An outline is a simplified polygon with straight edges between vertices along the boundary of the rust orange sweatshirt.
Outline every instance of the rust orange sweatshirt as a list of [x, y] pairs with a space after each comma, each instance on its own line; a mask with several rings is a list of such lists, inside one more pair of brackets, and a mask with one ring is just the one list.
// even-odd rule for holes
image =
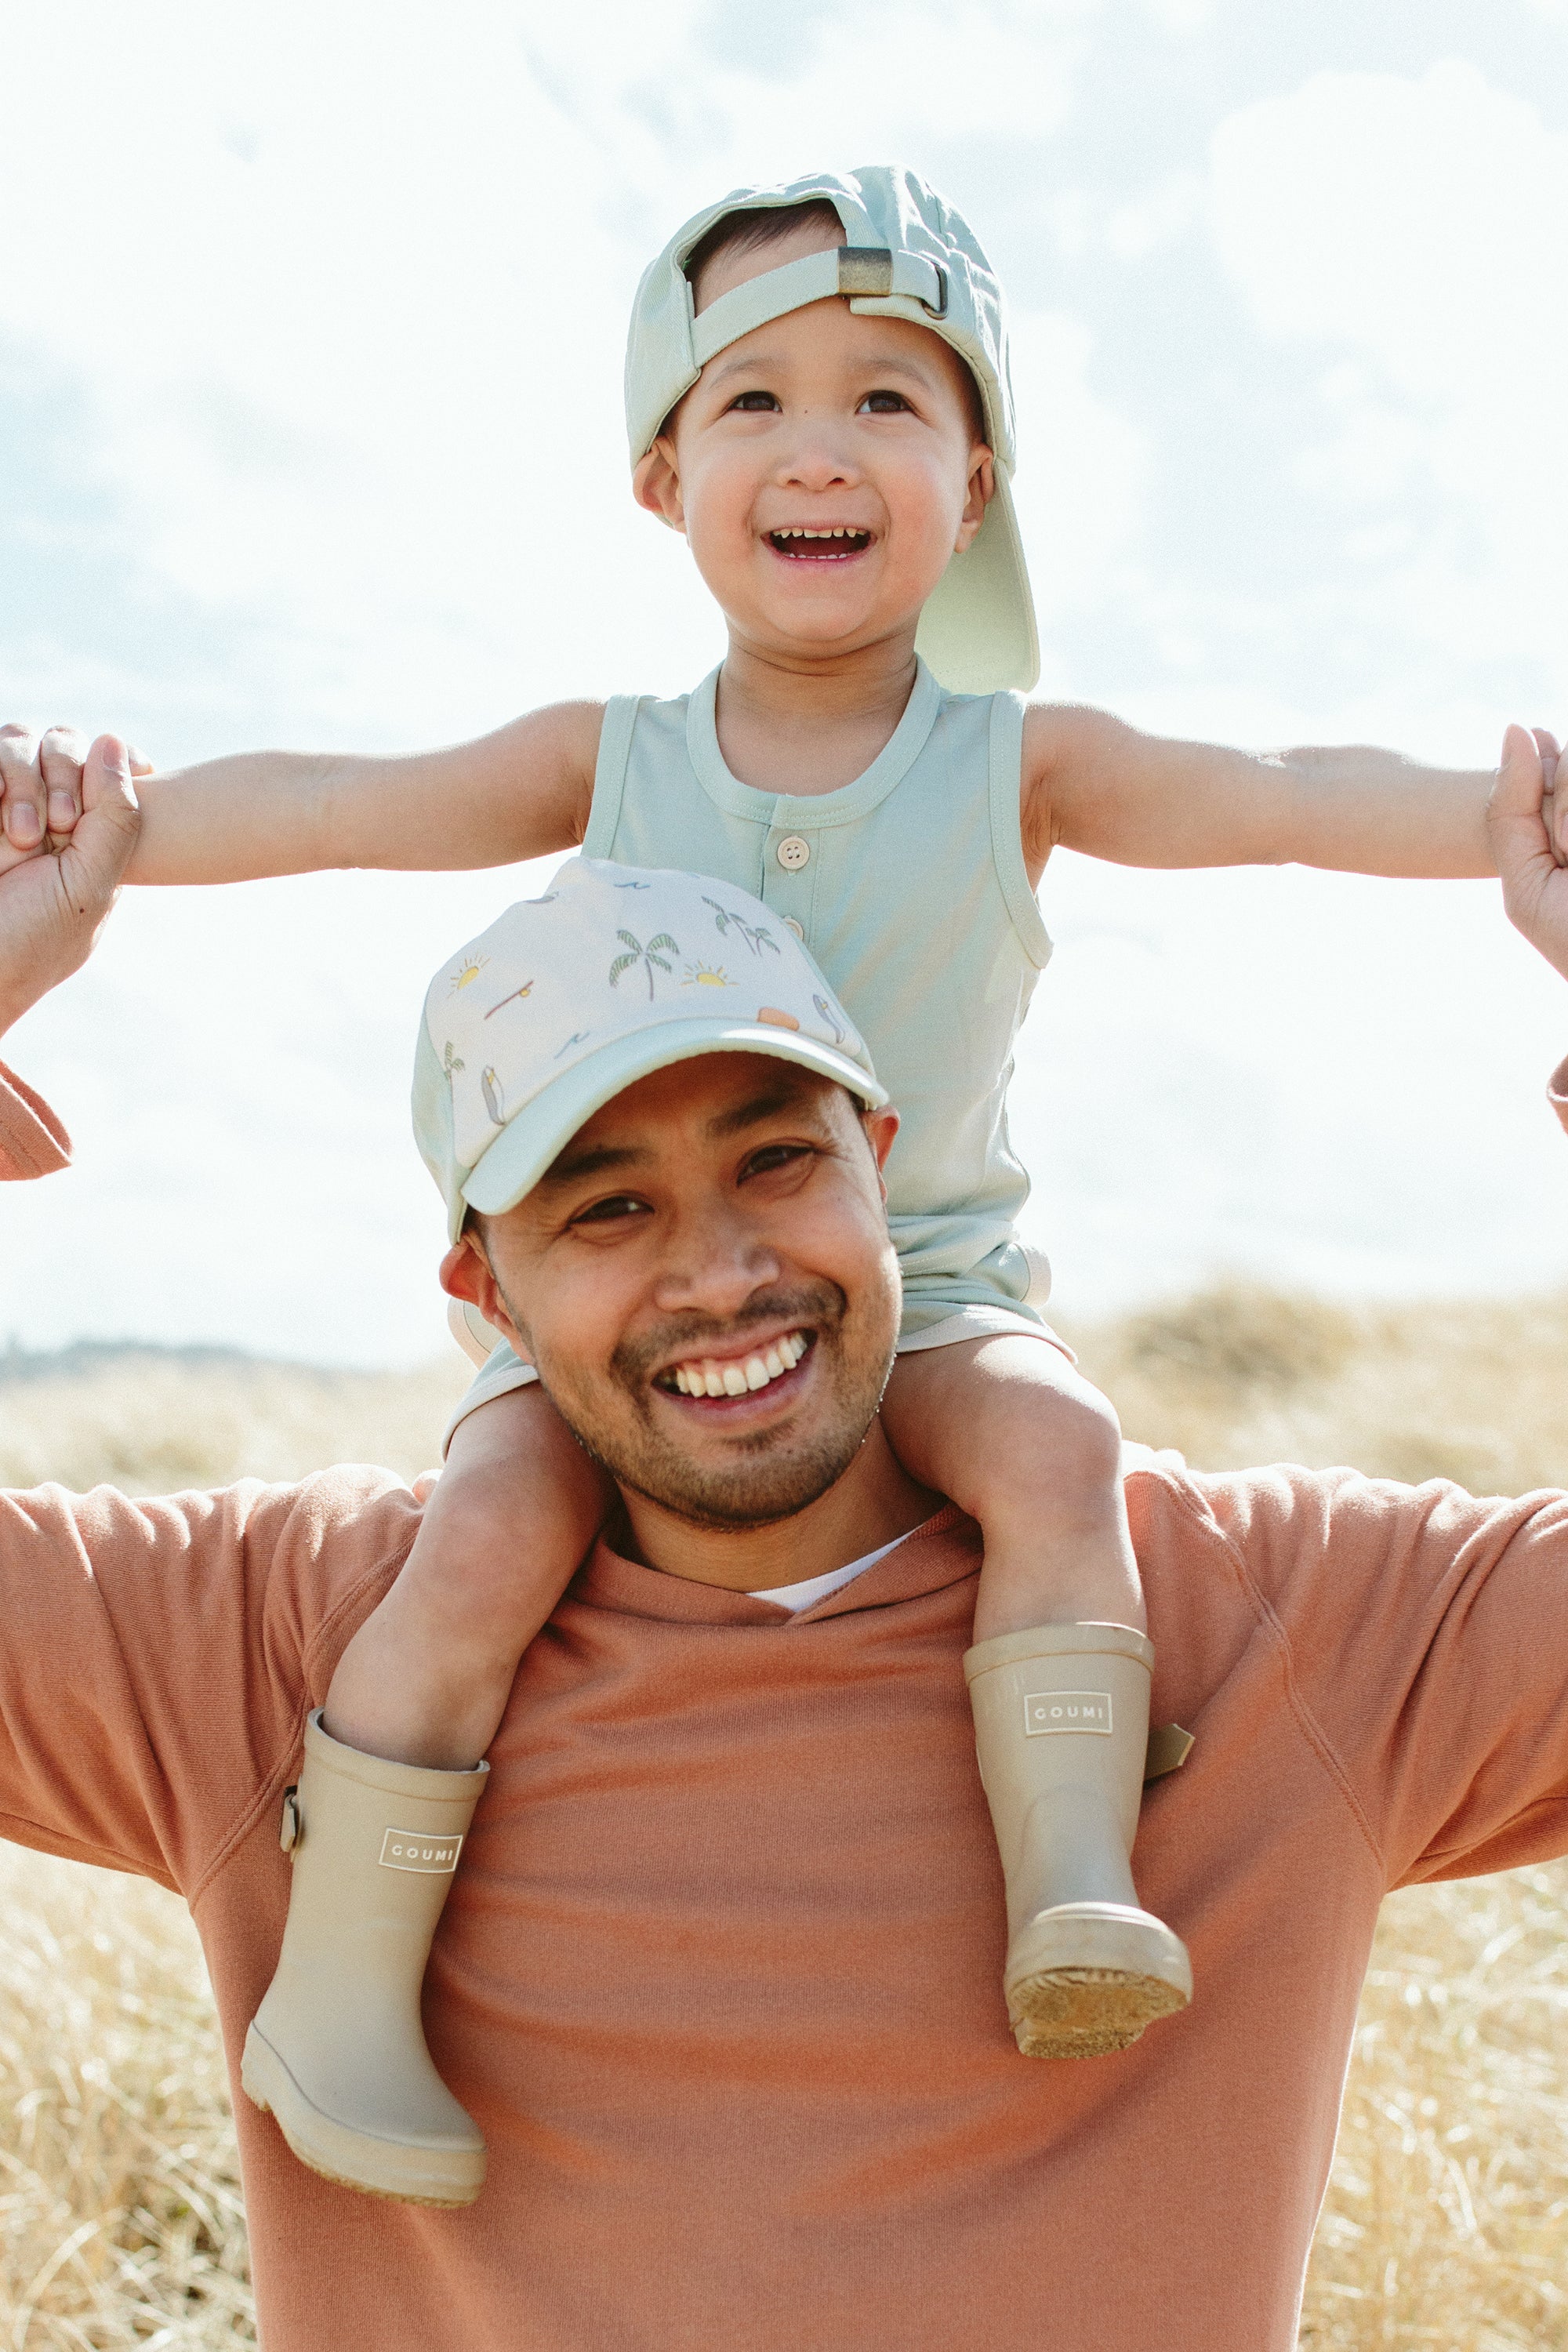
[[[267, 2352], [1288, 2352], [1379, 1899], [1394, 1885], [1525, 1864], [1568, 1851], [1568, 1497], [1480, 1502], [1440, 1483], [1412, 1491], [1340, 1472], [1198, 1476], [1152, 1457], [1128, 1484], [1158, 1662], [1153, 1710], [1196, 1730], [1191, 1762], [1148, 1792], [1135, 1859], [1142, 1891], [1192, 1947], [1195, 2003], [1119, 2057], [1054, 2064], [1016, 2055], [999, 1994], [1004, 1912], [960, 1664], [973, 1614], [975, 1530], [950, 1510], [801, 1617], [596, 1551], [524, 1660], [432, 1962], [426, 2016], [437, 2063], [489, 2140], [490, 2180], [474, 2209], [445, 2215], [355, 2197], [307, 2173], [236, 2089]], [[24, 1843], [153, 1876], [188, 1898], [204, 1940], [233, 2060], [275, 1960], [289, 1887], [278, 1806], [342, 1647], [395, 1573], [417, 1524], [413, 1496], [384, 1472], [345, 1468], [306, 1482], [143, 1502], [47, 1488], [0, 1496], [0, 1832]]]

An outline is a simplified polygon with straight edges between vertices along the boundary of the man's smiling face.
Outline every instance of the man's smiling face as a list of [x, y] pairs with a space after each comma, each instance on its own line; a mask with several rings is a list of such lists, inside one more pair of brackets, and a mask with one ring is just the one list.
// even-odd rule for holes
[[892, 1360], [901, 1298], [879, 1171], [898, 1124], [891, 1110], [862, 1114], [841, 1087], [773, 1056], [724, 1052], [674, 1065], [630, 1087], [584, 1125], [534, 1190], [512, 1211], [485, 1220], [448, 1259], [448, 1279], [492, 1321], [511, 1328], [574, 1433], [622, 1486], [689, 1523], [711, 1528], [752, 1528], [790, 1517], [827, 1491], [853, 1460], [875, 1415]]
[[[854, 650], [913, 623], [952, 555], [977, 533], [993, 485], [992, 457], [981, 436], [977, 392], [965, 364], [937, 333], [904, 320], [859, 314], [837, 296], [773, 320], [715, 355], [636, 475], [638, 499], [686, 533], [705, 583], [744, 640], [776, 653], [817, 654]], [[718, 254], [701, 272], [695, 291], [698, 310], [750, 278], [836, 241], [809, 222], [750, 252]]]

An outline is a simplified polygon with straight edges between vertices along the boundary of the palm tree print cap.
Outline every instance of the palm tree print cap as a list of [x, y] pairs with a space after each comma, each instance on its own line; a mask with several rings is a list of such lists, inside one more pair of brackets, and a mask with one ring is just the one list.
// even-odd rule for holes
[[767, 1054], [820, 1072], [873, 1108], [886, 1102], [865, 1045], [804, 945], [761, 901], [720, 880], [679, 871], [639, 868], [578, 856], [563, 865], [543, 897], [514, 905], [439, 970], [426, 993], [416, 1058], [412, 1111], [418, 1147], [447, 1203], [449, 1238], [457, 1239], [468, 1207], [499, 1214], [522, 1200], [587, 1118], [629, 1085], [668, 1065], [721, 1050]]

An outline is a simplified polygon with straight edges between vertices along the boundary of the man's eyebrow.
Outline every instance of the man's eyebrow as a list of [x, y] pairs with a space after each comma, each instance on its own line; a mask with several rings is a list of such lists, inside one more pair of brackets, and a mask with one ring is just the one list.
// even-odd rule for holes
[[731, 1137], [780, 1114], [803, 1108], [812, 1098], [807, 1088], [785, 1082], [713, 1116], [707, 1123], [707, 1133], [716, 1140]]
[[643, 1147], [605, 1143], [574, 1150], [569, 1146], [538, 1180], [538, 1187], [563, 1186], [611, 1171], [646, 1162], [652, 1155]]

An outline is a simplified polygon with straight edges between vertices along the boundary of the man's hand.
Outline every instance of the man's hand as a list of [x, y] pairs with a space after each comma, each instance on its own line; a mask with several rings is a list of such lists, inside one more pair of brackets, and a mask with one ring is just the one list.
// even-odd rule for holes
[[0, 874], [0, 1033], [85, 961], [117, 894], [118, 886], [135, 845], [141, 816], [131, 779], [131, 756], [118, 738], [107, 736], [96, 740], [79, 768], [80, 809], [58, 851], [46, 851], [41, 843]]
[[1559, 771], [1560, 748], [1552, 734], [1510, 724], [1505, 734], [1501, 761], [1488, 806], [1488, 831], [1502, 887], [1506, 912], [1521, 933], [1564, 977], [1568, 977], [1568, 852], [1563, 838], [1568, 832], [1568, 790], [1559, 796], [1554, 789]]
[[[14, 723], [0, 726], [0, 875], [14, 866], [59, 848], [70, 836], [82, 812], [84, 767], [89, 752], [87, 740], [75, 728], [51, 727], [39, 735], [26, 726]], [[132, 776], [152, 774], [153, 767], [137, 751], [129, 750], [130, 772]]]

